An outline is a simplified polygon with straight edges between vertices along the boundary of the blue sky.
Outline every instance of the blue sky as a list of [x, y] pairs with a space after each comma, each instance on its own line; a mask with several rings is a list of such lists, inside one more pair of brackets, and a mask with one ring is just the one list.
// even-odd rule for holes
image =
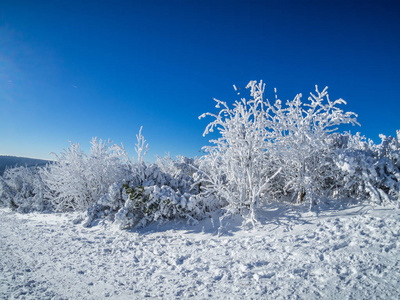
[[343, 109], [358, 113], [362, 127], [352, 128], [379, 143], [378, 134], [394, 135], [400, 127], [400, 103], [397, 93], [400, 82], [400, 7], [397, 1], [193, 1], [33, 1], [3, 0], [0, 9], [0, 154], [45, 158], [50, 158], [50, 152], [58, 153], [69, 146], [68, 140], [80, 143], [86, 151], [92, 136], [124, 143], [130, 155], [134, 156], [135, 137], [141, 125], [150, 147], [147, 160], [153, 160], [156, 154], [163, 156], [167, 151], [173, 156], [180, 154], [191, 157], [202, 154], [198, 151], [209, 141], [201, 135], [209, 119], [197, 120], [202, 112], [215, 111], [213, 97], [233, 103], [238, 97], [232, 88], [233, 84], [243, 89], [250, 80], [263, 80], [267, 85], [267, 96], [273, 99], [273, 87], [277, 88], [279, 97], [284, 100], [291, 99], [298, 93], [303, 93], [304, 97], [314, 90], [314, 85], [328, 86], [332, 98], [343, 98], [349, 103]]

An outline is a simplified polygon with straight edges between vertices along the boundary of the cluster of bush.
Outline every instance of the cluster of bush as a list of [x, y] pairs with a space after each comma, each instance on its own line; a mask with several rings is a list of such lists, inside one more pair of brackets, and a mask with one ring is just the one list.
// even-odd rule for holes
[[81, 150], [79, 144], [73, 144], [57, 156], [55, 161], [43, 167], [34, 168], [20, 167], [8, 169], [0, 179], [0, 205], [10, 207], [20, 212], [39, 211], [86, 211], [84, 224], [89, 227], [96, 219], [107, 219], [118, 224], [121, 228], [143, 226], [153, 221], [177, 218], [184, 218], [191, 222], [202, 219], [210, 212], [224, 208], [228, 214], [240, 213], [246, 220], [255, 223], [255, 213], [262, 203], [274, 201], [284, 201], [290, 203], [308, 203], [313, 206], [324, 200], [353, 199], [381, 204], [400, 202], [400, 130], [395, 138], [381, 135], [381, 143], [377, 145], [358, 134], [337, 133], [337, 126], [344, 124], [358, 124], [354, 113], [345, 112], [338, 107], [346, 102], [341, 99], [330, 101], [326, 87], [321, 93], [316, 86], [315, 94], [311, 93], [307, 101], [303, 102], [301, 94], [283, 104], [276, 94], [273, 102], [263, 97], [265, 86], [262, 82], [251, 81], [247, 87], [250, 91], [250, 100], [242, 98], [231, 107], [225, 102], [215, 99], [219, 114], [204, 113], [200, 118], [210, 116], [214, 119], [206, 128], [204, 135], [217, 129], [219, 137], [210, 141], [210, 145], [204, 147], [205, 155], [199, 158], [178, 157], [174, 160], [169, 157], [157, 158], [156, 163], [145, 163], [147, 144], [140, 131], [137, 137], [136, 151], [137, 159], [133, 163], [123, 147], [94, 138], [88, 155]]
[[200, 189], [201, 183], [196, 179], [198, 160], [180, 156], [174, 160], [169, 157], [157, 158], [156, 163], [146, 164], [143, 159], [147, 151], [147, 145], [140, 131], [137, 137], [136, 151], [138, 155], [136, 162], [130, 160], [123, 146], [114, 145], [109, 141], [104, 141], [93, 138], [89, 155], [85, 154], [81, 149], [79, 144], [71, 143], [70, 147], [56, 156], [56, 160], [43, 167], [19, 167], [7, 169], [0, 179], [0, 204], [21, 212], [40, 211], [44, 212], [61, 211], [77, 211], [86, 212], [84, 226], [89, 226], [98, 219], [107, 219], [119, 224], [120, 228], [144, 226], [149, 222], [174, 218], [185, 218], [191, 222], [196, 222], [209, 212], [217, 209], [218, 205], [216, 199], [201, 196]]

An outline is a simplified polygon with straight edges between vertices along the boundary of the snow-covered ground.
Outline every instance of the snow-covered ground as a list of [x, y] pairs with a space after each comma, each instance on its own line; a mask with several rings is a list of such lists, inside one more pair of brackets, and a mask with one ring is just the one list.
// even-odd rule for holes
[[77, 214], [17, 214], [6, 209], [0, 209], [0, 299], [140, 299], [145, 298], [186, 299], [192, 297], [196, 299], [358, 299], [400, 299], [400, 209], [380, 209], [363, 206], [339, 209], [325, 209], [319, 212], [311, 212], [301, 207], [288, 208], [280, 203], [265, 208], [258, 216], [261, 223], [256, 229], [241, 229], [237, 220], [224, 220], [224, 230], [217, 230], [220, 224], [218, 214], [192, 227], [178, 222], [161, 225], [152, 225], [140, 231], [121, 231], [104, 223], [86, 229], [80, 224], [72, 224]]

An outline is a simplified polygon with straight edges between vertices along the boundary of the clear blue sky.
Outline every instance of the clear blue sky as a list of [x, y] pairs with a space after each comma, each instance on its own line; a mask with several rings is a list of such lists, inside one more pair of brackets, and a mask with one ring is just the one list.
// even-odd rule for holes
[[267, 84], [268, 96], [272, 99], [275, 86], [281, 99], [292, 99], [298, 93], [305, 95], [314, 90], [314, 85], [329, 86], [331, 98], [343, 98], [349, 103], [344, 109], [358, 113], [362, 127], [353, 128], [379, 143], [378, 134], [393, 135], [400, 126], [400, 101], [397, 94], [400, 82], [400, 7], [397, 1], [221, 1], [217, 0], [143, 1], [32, 1], [2, 0], [0, 7], [0, 154], [48, 158], [50, 152], [58, 153], [69, 146], [68, 140], [80, 143], [86, 151], [92, 136], [124, 143], [130, 155], [134, 156], [135, 136], [141, 126], [150, 147], [148, 159], [153, 161], [155, 153], [161, 156], [168, 152], [173, 156], [180, 154], [191, 157], [201, 154], [199, 150], [210, 139], [201, 137], [208, 120], [197, 120], [202, 112], [215, 111], [213, 97], [230, 102], [238, 98], [231, 85], [244, 88], [250, 80], [264, 80]]

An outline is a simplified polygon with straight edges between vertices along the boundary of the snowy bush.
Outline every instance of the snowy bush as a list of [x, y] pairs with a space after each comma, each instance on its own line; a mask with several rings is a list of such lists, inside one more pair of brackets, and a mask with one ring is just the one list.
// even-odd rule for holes
[[369, 200], [374, 203], [381, 204], [386, 204], [399, 200], [400, 190], [400, 167], [399, 160], [400, 156], [399, 137], [399, 130], [396, 138], [381, 135], [382, 140], [380, 145], [375, 145], [371, 140], [367, 142], [365, 137], [360, 136], [359, 134], [353, 135], [347, 133], [337, 137], [336, 146], [336, 154], [334, 157], [334, 161], [337, 168], [336, 173], [335, 197], [350, 198], [362, 200]]
[[99, 198], [96, 202], [91, 204], [86, 211], [86, 215], [84, 218], [84, 227], [90, 227], [95, 220], [103, 219], [107, 219], [114, 222], [114, 217], [117, 212], [124, 206], [126, 201], [129, 197], [124, 193], [123, 182], [114, 182], [109, 188], [107, 193]]
[[138, 225], [143, 226], [150, 222], [167, 219], [181, 218], [185, 218], [189, 220], [195, 220], [196, 217], [204, 217], [196, 211], [196, 205], [192, 206], [189, 204], [193, 204], [193, 198], [190, 194], [186, 193], [182, 195], [179, 191], [174, 191], [170, 186], [164, 185], [160, 187], [156, 185], [145, 187], [141, 186], [134, 188], [130, 188], [127, 184], [125, 187], [125, 192], [129, 195], [129, 199], [125, 203], [124, 207], [116, 214], [116, 221], [120, 226], [121, 229]]
[[[379, 179], [378, 184], [379, 191], [384, 191], [385, 195], [381, 195], [382, 201], [393, 200], [400, 200], [400, 130], [397, 130], [396, 137], [387, 137], [384, 135], [380, 135], [381, 140], [381, 144], [376, 147], [378, 163], [377, 161], [376, 168]], [[385, 198], [387, 194], [388, 198]]]
[[206, 153], [203, 159], [205, 167], [203, 168], [205, 186], [202, 188], [210, 194], [214, 194], [222, 201], [226, 201], [229, 209], [237, 209], [242, 212], [248, 208], [250, 212], [250, 219], [254, 221], [254, 210], [259, 202], [288, 195], [300, 202], [306, 197], [311, 200], [323, 193], [320, 181], [331, 174], [326, 174], [325, 167], [331, 159], [331, 153], [326, 142], [330, 133], [336, 130], [335, 126], [342, 124], [358, 124], [354, 113], [341, 111], [337, 106], [346, 102], [341, 99], [330, 101], [326, 87], [321, 93], [316, 86], [316, 95], [311, 94], [306, 104], [301, 101], [302, 94], [298, 94], [292, 101], [287, 101], [285, 105], [276, 96], [274, 105], [267, 98], [264, 102], [263, 96], [265, 85], [261, 82], [251, 81], [248, 85], [252, 99], [248, 100], [244, 98], [235, 102], [232, 109], [228, 107], [227, 103], [214, 99], [217, 103], [216, 107], [221, 109], [218, 114], [204, 113], [200, 118], [210, 116], [215, 119], [206, 127], [204, 135], [217, 129], [221, 135], [218, 139], [209, 141], [215, 145], [203, 147]]
[[207, 116], [212, 116], [215, 120], [206, 127], [203, 136], [217, 128], [221, 136], [217, 139], [209, 141], [215, 145], [202, 147], [207, 154], [203, 158], [201, 168], [204, 184], [202, 188], [205, 195], [213, 195], [220, 199], [221, 205], [228, 204], [227, 209], [233, 212], [238, 211], [244, 214], [249, 210], [251, 220], [254, 220], [254, 210], [260, 201], [264, 200], [268, 190], [270, 180], [280, 172], [280, 167], [271, 159], [276, 155], [267, 126], [268, 121], [265, 102], [263, 100], [264, 84], [252, 82], [249, 85], [253, 99], [249, 100], [243, 99], [235, 102], [232, 109], [225, 102], [215, 99], [217, 108], [222, 108], [218, 114], [205, 113], [198, 118], [203, 118]]
[[280, 159], [283, 164], [283, 170], [281, 176], [285, 182], [285, 190], [292, 193], [292, 198], [297, 200], [299, 204], [305, 197], [314, 202], [317, 197], [321, 197], [324, 193], [322, 182], [333, 174], [328, 172], [333, 152], [330, 151], [328, 142], [330, 138], [330, 134], [337, 130], [337, 126], [341, 124], [358, 124], [356, 120], [357, 115], [351, 112], [345, 112], [337, 106], [346, 103], [343, 99], [331, 101], [327, 92], [327, 86], [321, 93], [316, 85], [315, 94], [311, 93], [307, 103], [301, 101], [302, 94], [298, 94], [292, 101], [287, 101], [285, 107], [277, 97], [274, 106], [267, 102], [268, 110], [268, 127], [274, 145], [278, 150]]
[[51, 209], [51, 205], [45, 197], [43, 193], [44, 185], [42, 180], [38, 172], [38, 168], [16, 167], [15, 168], [7, 169], [2, 177], [0, 175], [0, 201], [1, 205], [11, 207], [9, 208], [15, 209], [19, 212], [42, 211], [46, 211]]
[[45, 196], [50, 199], [55, 206], [57, 210], [63, 211], [72, 210], [84, 210], [94, 203], [107, 193], [110, 186], [115, 182], [119, 182], [128, 177], [131, 171], [131, 165], [129, 160], [126, 155], [124, 148], [116, 145], [110, 146], [111, 142], [104, 141], [93, 138], [89, 156], [80, 149], [80, 145], [72, 143], [70, 147], [66, 150], [62, 151], [60, 156], [56, 156], [57, 160], [46, 168], [41, 170], [41, 174], [46, 187], [45, 192]]
[[199, 187], [193, 176], [194, 172], [193, 166], [194, 160], [179, 156], [177, 160], [173, 160], [168, 156], [161, 159], [159, 157], [156, 164], [142, 165], [143, 169], [143, 182], [141, 186], [135, 181], [124, 184], [124, 190], [123, 194], [126, 199], [123, 207], [119, 210], [115, 216], [115, 222], [122, 228], [138, 226], [144, 226], [150, 222], [162, 220], [181, 218], [185, 219], [189, 222], [196, 222], [206, 216], [208, 212], [214, 210], [218, 207], [215, 203], [215, 199], [202, 197], [199, 193]]
[[198, 197], [199, 187], [194, 179], [197, 163], [195, 159], [191, 159], [181, 156], [174, 160], [167, 156], [163, 158], [158, 158], [156, 164], [145, 164], [144, 159], [147, 152], [148, 145], [141, 133], [140, 128], [135, 149], [137, 153], [137, 162], [131, 165], [131, 172], [129, 176], [111, 185], [106, 193], [89, 206], [84, 224], [86, 226], [90, 226], [94, 220], [107, 218], [119, 225], [121, 229], [138, 226], [144, 226], [150, 222], [178, 218], [183, 218], [193, 222], [204, 217], [208, 211], [214, 208], [209, 198]]

